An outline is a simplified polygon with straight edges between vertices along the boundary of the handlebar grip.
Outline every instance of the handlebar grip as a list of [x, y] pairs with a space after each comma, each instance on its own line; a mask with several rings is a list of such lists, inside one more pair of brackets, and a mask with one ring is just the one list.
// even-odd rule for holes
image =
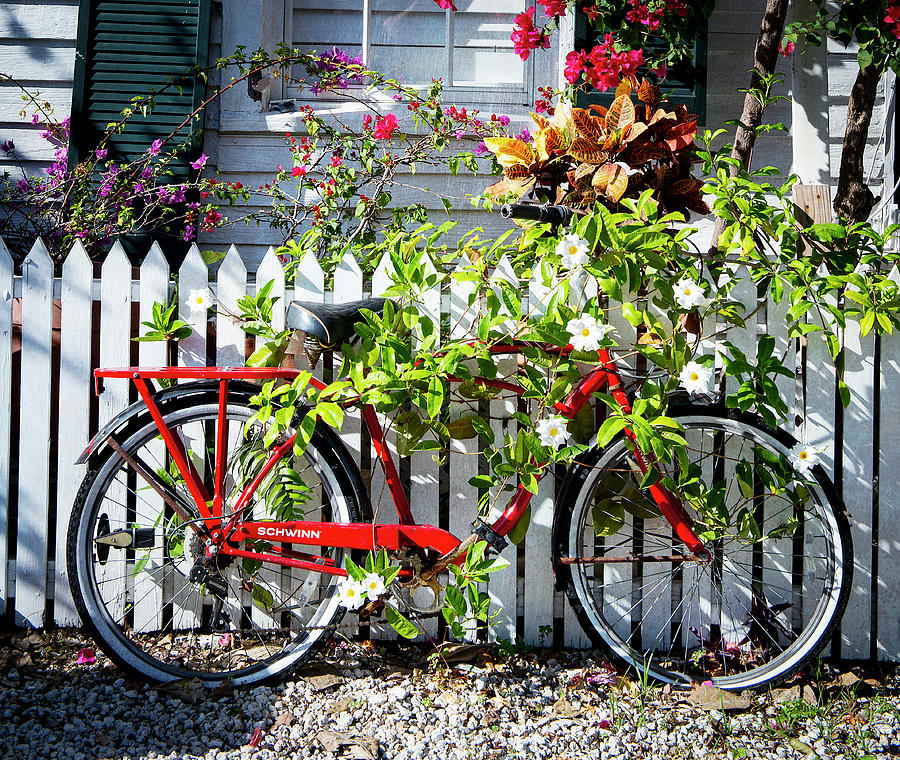
[[574, 212], [566, 206], [557, 205], [523, 203], [503, 204], [500, 209], [501, 216], [508, 219], [523, 219], [559, 225], [566, 225], [571, 219]]

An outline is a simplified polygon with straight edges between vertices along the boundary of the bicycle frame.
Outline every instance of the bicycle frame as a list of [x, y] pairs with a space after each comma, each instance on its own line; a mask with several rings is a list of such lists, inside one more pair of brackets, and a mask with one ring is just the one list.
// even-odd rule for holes
[[[446, 555], [460, 545], [460, 538], [435, 526], [416, 523], [374, 407], [363, 405], [362, 416], [383, 469], [388, 489], [397, 511], [399, 523], [337, 523], [296, 520], [280, 522], [239, 519], [245, 507], [278, 460], [293, 449], [294, 437], [276, 447], [250, 484], [246, 485], [226, 515], [224, 482], [227, 454], [227, 399], [230, 380], [293, 380], [302, 370], [283, 368], [181, 367], [97, 369], [95, 378], [130, 378], [160, 432], [174, 464], [185, 483], [217, 551], [230, 555], [345, 577], [347, 571], [335, 566], [332, 559], [284, 547], [288, 545], [324, 546], [367, 551], [382, 549], [395, 550], [413, 547]], [[219, 393], [212, 495], [190, 461], [180, 440], [169, 428], [155, 400], [152, 380], [218, 380]], [[616, 366], [606, 350], [601, 350], [597, 365], [574, 387], [568, 397], [554, 405], [554, 410], [562, 416], [572, 419], [596, 391], [606, 388], [626, 415], [632, 411]], [[647, 490], [681, 541], [693, 555], [707, 554], [678, 498], [657, 483]], [[532, 495], [520, 483], [504, 511], [489, 527], [500, 536], [505, 536], [515, 527], [529, 505]], [[475, 377], [478, 384], [522, 395], [526, 391], [515, 383]], [[238, 548], [237, 542], [256, 539], [279, 543], [265, 553]], [[518, 353], [537, 344], [518, 342], [492, 347], [493, 354]], [[635, 448], [637, 463], [643, 473], [656, 466], [655, 460]], [[544, 346], [547, 351], [565, 355], [572, 349]], [[309, 383], [320, 391], [326, 385], [313, 377]], [[151, 473], [137, 470], [155, 488]], [[634, 435], [626, 428], [625, 434], [634, 441]], [[198, 533], [201, 527], [192, 521], [191, 525]], [[451, 376], [449, 382], [463, 382]], [[462, 563], [464, 554], [454, 561]]]

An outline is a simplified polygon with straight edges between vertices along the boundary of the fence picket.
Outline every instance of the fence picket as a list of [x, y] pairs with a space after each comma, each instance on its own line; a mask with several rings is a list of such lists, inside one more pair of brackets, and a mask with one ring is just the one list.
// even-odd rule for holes
[[[878, 568], [877, 591], [878, 616], [877, 657], [883, 660], [897, 659], [900, 654], [900, 589], [895, 581], [900, 575], [900, 532], [898, 528], [898, 505], [894, 494], [900, 493], [900, 391], [900, 334], [895, 333], [881, 336], [880, 367], [880, 428], [878, 432], [879, 480]], [[888, 276], [900, 286], [900, 272], [895, 264]]]
[[[338, 264], [335, 271], [333, 293], [334, 303], [338, 304], [363, 299], [363, 277], [361, 269], [351, 254], [347, 252]], [[357, 410], [348, 410], [345, 414], [344, 423], [340, 435], [343, 442], [350, 452], [358, 465], [361, 463], [361, 413]]]
[[[449, 531], [463, 541], [469, 534], [473, 518], [477, 513], [478, 489], [468, 483], [470, 479], [479, 474], [479, 453], [481, 442], [478, 437], [463, 439], [451, 439], [449, 454]], [[476, 289], [475, 282], [451, 277], [450, 290], [450, 339], [457, 340], [470, 335], [477, 318], [477, 302], [470, 307], [469, 300]], [[479, 401], [473, 401], [468, 403], [460, 400], [451, 400], [449, 407], [450, 419], [479, 414]], [[465, 625], [466, 633], [463, 639], [473, 642], [477, 635], [477, 627], [472, 620]], [[466, 255], [462, 254], [455, 270], [460, 276], [471, 263]]]
[[8, 571], [8, 552], [11, 452], [12, 437], [11, 432], [12, 347], [14, 288], [14, 268], [12, 259], [4, 242], [0, 238], [0, 610], [5, 616], [7, 599], [11, 597], [7, 575]]
[[245, 339], [246, 335], [238, 323], [229, 315], [237, 315], [238, 311], [237, 301], [247, 293], [247, 270], [237, 249], [233, 244], [229, 249], [217, 272], [216, 298], [217, 304], [216, 327], [216, 365], [221, 366], [242, 366], [245, 362]]
[[[504, 639], [514, 641], [516, 637], [517, 595], [517, 547], [511, 543], [499, 554], [510, 565], [491, 574], [488, 581], [488, 591], [492, 600], [492, 613], [497, 608], [493, 623], [488, 632], [488, 640], [493, 641]], [[506, 433], [516, 438], [518, 426], [511, 416], [516, 410], [517, 398], [501, 395], [490, 402], [491, 427], [495, 437], [495, 446], [501, 446]], [[518, 288], [518, 278], [508, 257], [504, 254], [491, 277], [492, 281], [502, 280]], [[491, 489], [493, 509], [486, 522], [492, 523], [506, 507], [510, 493]], [[514, 379], [517, 369], [517, 358], [513, 355], [500, 358], [497, 362], [498, 377]], [[515, 323], [511, 317], [500, 329], [514, 329]], [[499, 285], [494, 290], [499, 293]]]
[[34, 626], [43, 626], [47, 591], [48, 531], [49, 523], [49, 475], [51, 351], [53, 264], [42, 242], [38, 239], [23, 263], [23, 276], [19, 452], [20, 460], [34, 464], [28, 467], [19, 469], [16, 568], [16, 616]]
[[60, 305], [61, 311], [59, 399], [65, 399], [65, 414], [59, 414], [58, 433], [57, 479], [57, 527], [54, 582], [54, 618], [57, 625], [77, 625], [80, 621], [70, 593], [65, 561], [67, 529], [73, 502], [87, 467], [74, 464], [89, 438], [90, 401], [93, 390], [91, 380], [92, 304], [93, 265], [79, 240], [73, 247], [63, 265]]

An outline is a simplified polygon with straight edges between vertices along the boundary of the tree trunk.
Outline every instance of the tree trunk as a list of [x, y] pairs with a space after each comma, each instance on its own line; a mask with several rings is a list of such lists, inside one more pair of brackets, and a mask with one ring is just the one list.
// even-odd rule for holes
[[839, 180], [833, 207], [836, 215], [850, 222], [861, 222], [867, 219], [875, 203], [875, 198], [865, 182], [863, 165], [864, 151], [879, 81], [880, 73], [875, 66], [871, 65], [859, 71], [848, 101], [847, 124], [843, 142]]
[[[756, 136], [755, 128], [761, 124], [763, 108], [751, 91], [763, 88], [763, 76], [769, 77], [774, 71], [777, 62], [779, 44], [783, 33], [788, 6], [788, 0], [767, 0], [766, 7], [754, 53], [754, 65], [751, 75], [750, 88], [751, 92], [746, 95], [740, 121], [743, 126], [738, 126], [731, 156], [740, 160], [742, 166], [748, 170]], [[715, 251], [725, 226], [725, 221], [717, 217], [711, 244], [710, 251]], [[738, 167], [731, 166], [731, 176], [738, 174]]]

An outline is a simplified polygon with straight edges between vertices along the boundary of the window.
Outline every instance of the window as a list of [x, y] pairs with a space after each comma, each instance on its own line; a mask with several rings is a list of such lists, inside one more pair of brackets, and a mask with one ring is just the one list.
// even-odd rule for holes
[[287, 41], [295, 48], [324, 51], [336, 47], [361, 58], [371, 68], [385, 73], [408, 85], [425, 87], [434, 78], [443, 78], [446, 92], [458, 102], [531, 105], [534, 101], [534, 56], [524, 63], [514, 52], [510, 36], [515, 16], [523, 10], [522, 0], [457, 0], [457, 12], [440, 9], [433, 0], [287, 0], [285, 25]]

